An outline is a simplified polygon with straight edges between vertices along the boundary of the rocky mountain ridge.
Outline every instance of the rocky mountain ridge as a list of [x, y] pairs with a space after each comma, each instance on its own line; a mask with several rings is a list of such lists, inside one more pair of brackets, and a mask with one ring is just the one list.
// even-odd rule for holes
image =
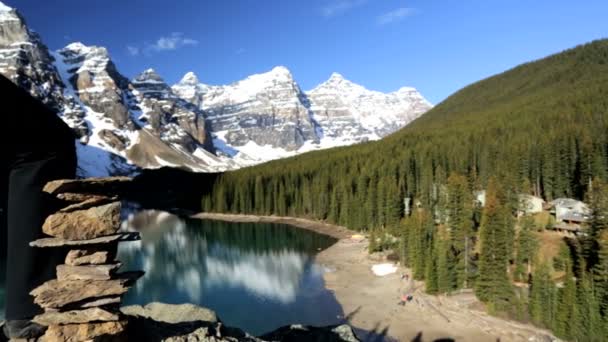
[[55, 52], [50, 52], [37, 34], [28, 28], [24, 19], [17, 11], [0, 3], [0, 72], [54, 109], [77, 134], [79, 140], [76, 144], [79, 156], [79, 174], [83, 176], [103, 176], [134, 173], [140, 168], [177, 167], [199, 172], [212, 172], [234, 169], [313, 150], [378, 139], [397, 130], [424, 113], [432, 106], [412, 87], [387, 94], [368, 90], [345, 79], [337, 74], [311, 91], [302, 91], [287, 67], [279, 66], [266, 73], [252, 75], [233, 84], [220, 86], [201, 83], [195, 73], [189, 72], [177, 84], [170, 86], [151, 68], [131, 80], [121, 74], [104, 47], [72, 43]]

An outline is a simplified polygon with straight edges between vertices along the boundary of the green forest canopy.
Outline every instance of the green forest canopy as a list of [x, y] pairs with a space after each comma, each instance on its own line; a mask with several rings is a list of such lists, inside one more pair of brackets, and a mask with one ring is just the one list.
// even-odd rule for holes
[[404, 196], [414, 198], [430, 208], [438, 184], [445, 184], [449, 174], [455, 172], [467, 176], [472, 190], [484, 188], [490, 175], [500, 176], [516, 185], [523, 192], [536, 194], [548, 200], [564, 196], [583, 198], [591, 177], [606, 178], [608, 159], [607, 145], [608, 93], [608, 40], [598, 40], [518, 67], [463, 88], [400, 131], [379, 141], [309, 153], [227, 173], [217, 181], [211, 194], [204, 198], [204, 210], [213, 211], [304, 216], [328, 220], [357, 229], [386, 225], [397, 221], [402, 214]]

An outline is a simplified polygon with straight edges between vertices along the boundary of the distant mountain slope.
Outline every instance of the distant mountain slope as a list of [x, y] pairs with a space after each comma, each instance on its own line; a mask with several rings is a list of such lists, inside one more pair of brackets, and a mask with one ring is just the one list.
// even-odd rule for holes
[[428, 206], [437, 201], [437, 191], [452, 171], [468, 176], [471, 187], [482, 188], [491, 175], [500, 176], [524, 192], [536, 193], [548, 199], [565, 196], [584, 197], [591, 176], [607, 177], [608, 165], [608, 40], [600, 40], [518, 67], [468, 86], [457, 92], [403, 129], [380, 141], [355, 146], [316, 152], [226, 174], [216, 186], [215, 192], [205, 200], [207, 210], [303, 215], [329, 220], [357, 228], [386, 224], [402, 215], [404, 197], [415, 197]]

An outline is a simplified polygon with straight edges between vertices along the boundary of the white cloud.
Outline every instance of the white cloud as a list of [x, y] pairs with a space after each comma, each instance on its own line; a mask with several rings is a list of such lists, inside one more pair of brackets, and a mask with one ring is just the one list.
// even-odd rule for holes
[[138, 47], [130, 45], [129, 45], [125, 48], [127, 49], [127, 53], [132, 56], [136, 56], [139, 55], [140, 49]]
[[405, 7], [401, 7], [383, 14], [377, 17], [377, 23], [380, 25], [385, 25], [400, 21], [414, 13], [414, 9]]
[[190, 46], [194, 46], [198, 45], [198, 41], [190, 38], [184, 37], [184, 34], [180, 32], [174, 32], [167, 36], [163, 36], [158, 39], [154, 44], [148, 45], [147, 49], [158, 52], [163, 51], [169, 51], [178, 49], [183, 47]]
[[331, 0], [330, 2], [321, 8], [321, 14], [327, 18], [342, 14], [352, 9], [360, 6], [366, 3], [368, 0]]

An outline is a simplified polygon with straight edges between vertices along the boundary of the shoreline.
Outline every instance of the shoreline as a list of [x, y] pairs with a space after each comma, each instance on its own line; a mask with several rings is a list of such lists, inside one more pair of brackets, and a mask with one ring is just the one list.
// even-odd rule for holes
[[[412, 340], [425, 341], [441, 339], [448, 341], [546, 341], [548, 336], [555, 339], [550, 332], [530, 325], [492, 316], [477, 308], [482, 306], [470, 291], [455, 295], [447, 296], [443, 295], [435, 296], [424, 293], [424, 283], [416, 281], [404, 282], [399, 275], [404, 273], [411, 274], [410, 270], [399, 265], [397, 272], [381, 277], [375, 275], [371, 270], [371, 265], [390, 262], [375, 258], [367, 253], [368, 239], [351, 239], [352, 235], [357, 233], [346, 228], [317, 221], [290, 217], [245, 215], [208, 213], [200, 213], [190, 217], [233, 222], [257, 222], [286, 224], [331, 236], [339, 240], [335, 244], [317, 254], [316, 260], [328, 270], [323, 276], [326, 288], [333, 293], [344, 312], [344, 321], [353, 327], [362, 341], [408, 341]], [[414, 295], [414, 300], [404, 306], [396, 305], [404, 292]]]
[[344, 227], [314, 220], [300, 218], [279, 216], [264, 216], [250, 215], [234, 214], [212, 213], [199, 213], [189, 217], [194, 218], [216, 220], [230, 222], [239, 222], [246, 223], [250, 222], [257, 223], [274, 223], [285, 224], [312, 231], [333, 237], [339, 240], [351, 237], [355, 232]]

